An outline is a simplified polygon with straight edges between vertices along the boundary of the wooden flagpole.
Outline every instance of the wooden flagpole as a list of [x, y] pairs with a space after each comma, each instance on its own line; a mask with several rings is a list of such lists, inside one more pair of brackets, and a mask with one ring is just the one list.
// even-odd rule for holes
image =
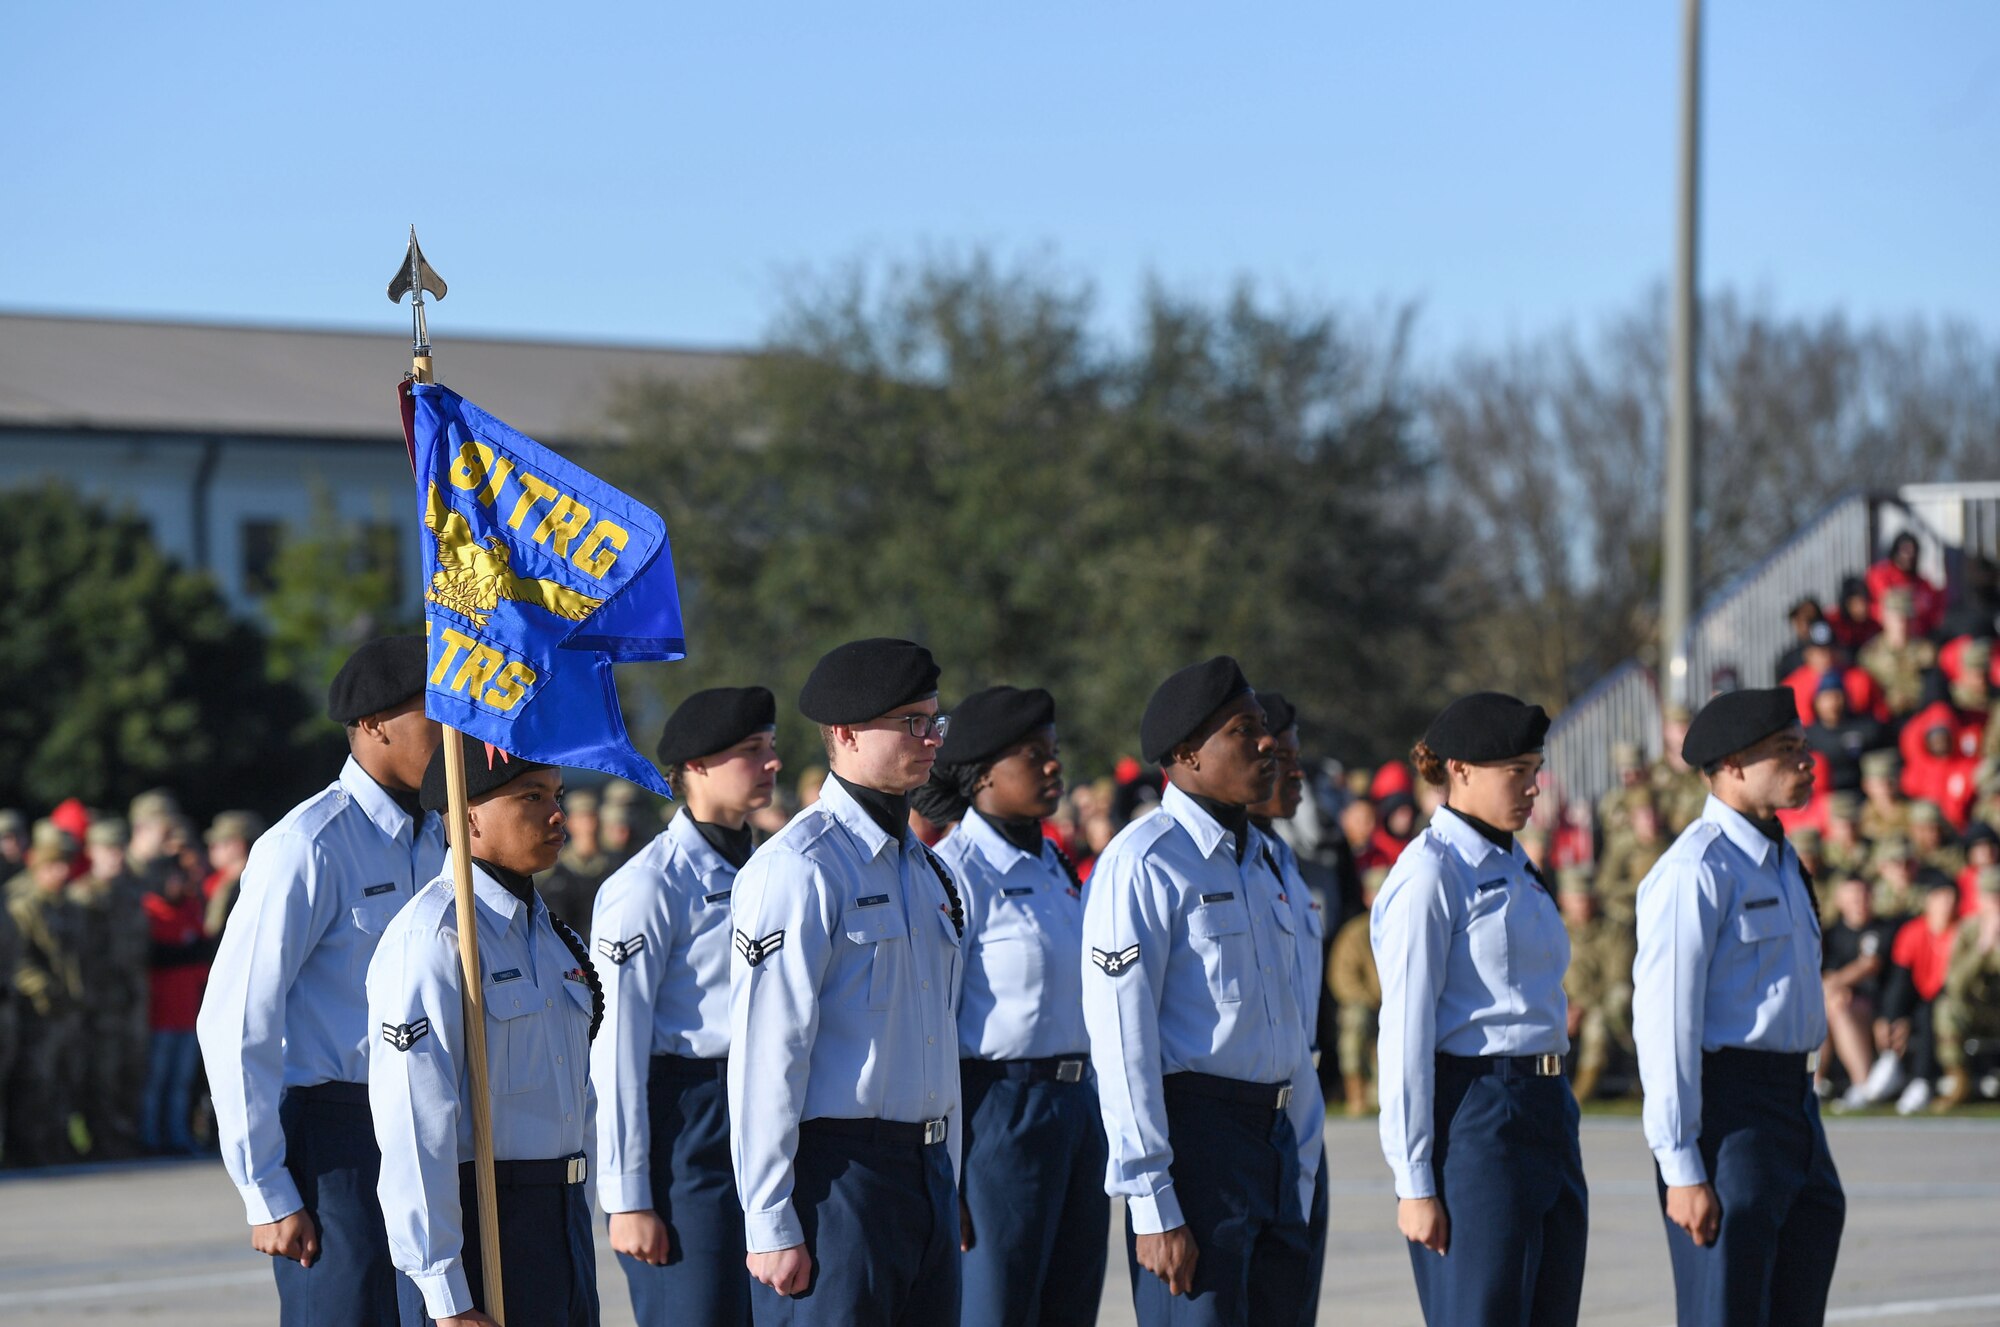
[[[503, 1327], [505, 1319], [486, 1037], [484, 982], [479, 954], [469, 838], [467, 784], [463, 745], [458, 731], [445, 725], [442, 733], [448, 801], [446, 823], [455, 890], [458, 942], [461, 961], [465, 1056], [469, 1067], [476, 1199], [478, 1208], [484, 1312]], [[416, 383], [433, 383], [433, 370], [423, 310], [426, 277], [437, 283], [431, 288], [442, 299], [443, 285], [424, 261], [412, 226], [406, 278], [413, 297], [413, 354], [411, 376]], [[401, 276], [390, 288], [392, 300], [397, 298]]]

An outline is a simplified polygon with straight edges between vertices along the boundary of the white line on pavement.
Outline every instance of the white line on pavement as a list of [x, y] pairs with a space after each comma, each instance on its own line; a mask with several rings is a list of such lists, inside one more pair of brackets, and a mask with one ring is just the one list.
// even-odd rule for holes
[[141, 1280], [105, 1282], [87, 1285], [51, 1287], [33, 1290], [0, 1292], [0, 1307], [18, 1307], [140, 1294], [271, 1282], [271, 1272], [267, 1269]]
[[1826, 1315], [1825, 1322], [1859, 1322], [1892, 1317], [1927, 1316], [1973, 1309], [2000, 1307], [2000, 1294], [1985, 1294], [1960, 1298], [1907, 1301], [1832, 1310]]

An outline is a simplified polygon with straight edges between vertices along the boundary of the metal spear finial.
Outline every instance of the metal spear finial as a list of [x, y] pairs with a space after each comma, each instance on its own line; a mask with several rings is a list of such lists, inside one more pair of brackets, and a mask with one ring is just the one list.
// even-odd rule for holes
[[427, 358], [430, 352], [425, 315], [424, 293], [428, 291], [441, 301], [447, 294], [447, 285], [424, 258], [412, 223], [407, 256], [388, 286], [388, 296], [392, 303], [400, 303], [405, 294], [413, 294], [412, 311], [413, 355]]

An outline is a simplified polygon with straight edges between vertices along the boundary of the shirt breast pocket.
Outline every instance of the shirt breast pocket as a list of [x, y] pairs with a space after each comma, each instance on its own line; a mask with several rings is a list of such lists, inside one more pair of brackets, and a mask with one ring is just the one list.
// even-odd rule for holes
[[1245, 974], [1254, 963], [1247, 910], [1239, 900], [1227, 903], [1199, 905], [1189, 913], [1187, 922], [1190, 946], [1201, 959], [1212, 997], [1218, 1003], [1237, 1003], [1242, 1000]]
[[405, 900], [399, 893], [386, 892], [380, 896], [364, 898], [350, 909], [351, 920], [357, 929], [371, 936], [380, 936], [399, 910]]
[[545, 1086], [550, 1081], [550, 1058], [555, 1052], [548, 1046], [543, 1019], [538, 1017], [545, 1009], [537, 992], [531, 986], [518, 994], [487, 992], [489, 1047], [494, 1092], [503, 1096], [526, 1092]]
[[872, 1010], [887, 1010], [890, 1006], [901, 964], [905, 962], [908, 948], [908, 933], [904, 917], [893, 905], [886, 903], [848, 909], [843, 916], [842, 925], [846, 940], [854, 947], [865, 973], [848, 986], [848, 1002]]
[[1751, 944], [1778, 939], [1790, 933], [1793, 928], [1791, 917], [1778, 898], [1761, 900], [1753, 899], [1745, 903], [1737, 918], [1738, 937], [1743, 943]]

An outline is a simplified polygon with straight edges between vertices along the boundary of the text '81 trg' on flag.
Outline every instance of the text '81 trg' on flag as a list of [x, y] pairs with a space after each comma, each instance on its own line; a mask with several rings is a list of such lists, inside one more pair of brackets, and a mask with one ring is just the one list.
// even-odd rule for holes
[[667, 795], [659, 773], [629, 742], [613, 680], [611, 663], [684, 658], [683, 627], [667, 532], [658, 514], [439, 385], [405, 382], [401, 398], [421, 517], [429, 669], [425, 711], [433, 719], [529, 760], [601, 770]]

